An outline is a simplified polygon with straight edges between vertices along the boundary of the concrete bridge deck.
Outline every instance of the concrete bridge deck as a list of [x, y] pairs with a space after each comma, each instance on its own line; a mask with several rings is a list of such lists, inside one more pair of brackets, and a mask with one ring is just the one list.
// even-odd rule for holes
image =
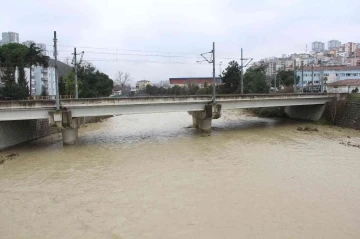
[[[71, 99], [61, 100], [61, 109], [71, 111], [73, 117], [103, 116], [107, 115], [153, 113], [188, 111], [203, 111], [206, 105], [210, 103], [212, 99], [210, 95], [204, 96], [172, 96], [150, 97], [109, 98], [75, 99]], [[217, 95], [215, 103], [221, 105], [222, 109], [250, 108], [282, 106], [315, 105], [322, 105], [336, 96], [332, 94], [247, 94], [245, 95]], [[45, 119], [49, 118], [49, 112], [55, 111], [55, 100], [21, 100], [19, 101], [0, 101], [0, 121], [39, 119]]]

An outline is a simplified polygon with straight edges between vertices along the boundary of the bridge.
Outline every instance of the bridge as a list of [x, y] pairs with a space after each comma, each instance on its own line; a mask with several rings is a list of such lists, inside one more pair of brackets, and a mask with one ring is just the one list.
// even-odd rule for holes
[[285, 110], [289, 117], [294, 118], [312, 120], [318, 120], [321, 116], [325, 107], [325, 103], [332, 100], [337, 95], [331, 94], [256, 94], [254, 95], [245, 94], [241, 95], [218, 95], [214, 104], [210, 95], [206, 96], [173, 96], [151, 97], [108, 98], [76, 99], [69, 99], [61, 100], [61, 106], [60, 110], [56, 110], [55, 100], [31, 100], [9, 101], [0, 101], [0, 121], [24, 120], [39, 119], [49, 119], [49, 124], [62, 128], [63, 140], [64, 144], [74, 144], [78, 136], [78, 127], [84, 117], [95, 116], [102, 116], [126, 114], [140, 114], [170, 112], [188, 112], [193, 117], [193, 126], [203, 131], [210, 131], [212, 119], [220, 118], [223, 109], [234, 109], [285, 106]]

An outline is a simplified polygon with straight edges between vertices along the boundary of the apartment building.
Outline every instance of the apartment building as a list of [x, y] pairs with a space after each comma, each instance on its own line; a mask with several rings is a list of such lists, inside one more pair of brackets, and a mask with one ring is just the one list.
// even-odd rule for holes
[[[312, 85], [312, 78], [314, 82], [313, 87], [315, 91], [321, 91], [322, 89], [327, 90], [326, 85], [335, 82], [345, 80], [360, 80], [360, 66], [342, 66], [320, 67], [314, 67], [312, 72], [312, 66], [305, 66], [303, 72], [299, 70], [295, 73], [301, 78], [303, 74], [303, 86], [305, 91], [309, 90]], [[297, 86], [301, 88], [301, 79]], [[325, 80], [325, 76], [326, 78], [328, 80]]]

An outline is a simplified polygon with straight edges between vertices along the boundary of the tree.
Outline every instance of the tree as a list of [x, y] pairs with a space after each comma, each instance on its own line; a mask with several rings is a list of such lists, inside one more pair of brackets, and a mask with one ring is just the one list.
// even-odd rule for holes
[[[287, 71], [283, 70], [278, 73], [278, 76], [282, 85], [285, 85], [287, 87], [294, 85], [294, 71], [290, 70]], [[300, 80], [300, 78], [298, 75], [296, 78], [296, 84], [298, 84]]]
[[79, 86], [79, 97], [82, 98], [108, 97], [112, 92], [114, 84], [113, 80], [109, 78], [109, 76], [103, 73], [98, 70], [90, 63], [86, 62], [87, 63], [78, 66], [78, 81], [82, 83]]
[[[65, 92], [64, 90], [64, 95], [75, 95], [75, 73], [72, 71], [71, 71], [63, 78], [64, 86]], [[78, 82], [78, 86], [80, 86], [79, 81]]]
[[49, 65], [48, 60], [49, 62], [50, 57], [47, 56], [42, 54], [42, 52], [41, 48], [38, 47], [34, 44], [36, 43], [31, 43], [31, 44], [25, 57], [25, 60], [27, 65], [30, 69], [30, 96], [32, 93], [31, 87], [32, 85], [32, 66], [37, 66], [39, 65], [45, 67], [46, 69]]
[[267, 84], [266, 79], [265, 72], [263, 67], [259, 67], [257, 68], [249, 68], [244, 75], [244, 93], [268, 93], [269, 91], [270, 86]]
[[233, 93], [237, 92], [240, 84], [240, 75], [241, 71], [238, 62], [234, 61], [231, 61], [225, 70], [223, 71], [222, 76], [222, 82], [223, 84], [221, 88], [222, 88], [221, 92], [227, 94], [229, 93]]
[[129, 73], [126, 73], [119, 71], [116, 74], [115, 79], [115, 83], [114, 90], [122, 90], [120, 91], [125, 92], [126, 88], [126, 86], [130, 83], [132, 79]]

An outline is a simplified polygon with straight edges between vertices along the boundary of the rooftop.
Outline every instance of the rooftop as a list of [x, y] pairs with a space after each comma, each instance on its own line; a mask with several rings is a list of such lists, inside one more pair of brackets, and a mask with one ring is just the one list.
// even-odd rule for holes
[[[335, 71], [343, 71], [356, 70], [360, 70], [360, 66], [324, 66], [322, 67], [314, 67], [314, 71], [330, 70]], [[304, 70], [307, 71], [311, 71], [312, 69], [312, 67], [310, 66], [304, 66]]]
[[329, 86], [360, 86], [360, 79], [345, 79], [347, 80], [342, 80], [327, 84]]

